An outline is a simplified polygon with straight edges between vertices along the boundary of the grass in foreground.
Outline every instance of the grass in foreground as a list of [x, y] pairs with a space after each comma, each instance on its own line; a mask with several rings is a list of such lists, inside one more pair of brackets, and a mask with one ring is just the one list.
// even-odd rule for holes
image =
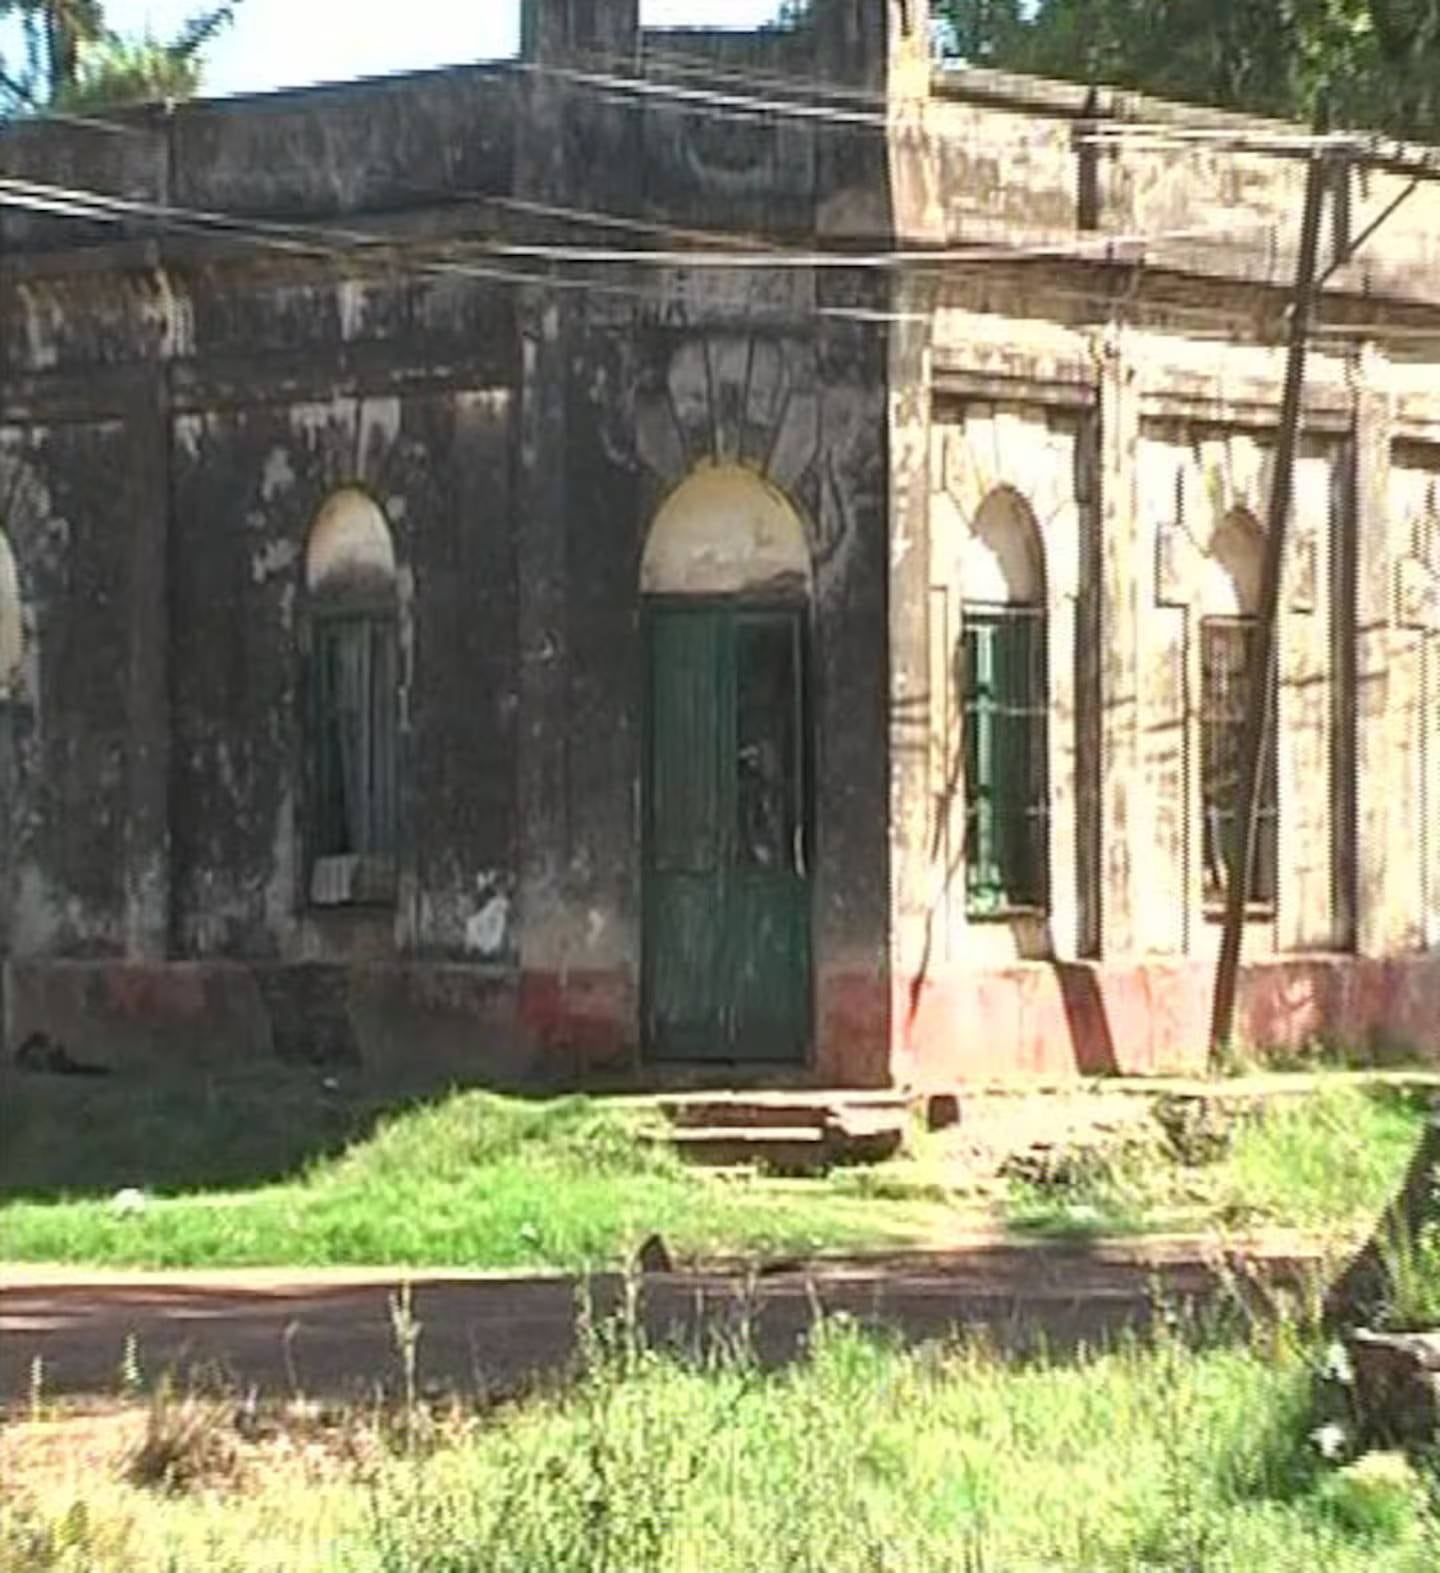
[[[680, 1259], [933, 1244], [986, 1216], [943, 1157], [943, 1138], [918, 1137], [914, 1155], [904, 1161], [792, 1183], [697, 1172], [645, 1137], [649, 1115], [636, 1105], [583, 1099], [532, 1101], [471, 1092], [391, 1110], [334, 1095], [313, 1075], [268, 1069], [260, 1076], [134, 1086], [11, 1082], [0, 1105], [0, 1259], [153, 1268], [354, 1265], [518, 1269], [616, 1266], [648, 1235], [659, 1231]], [[1393, 1089], [1344, 1085], [1276, 1103], [1240, 1124], [1227, 1148], [1209, 1162], [1182, 1162], [1155, 1126], [1148, 1146], [1088, 1150], [1044, 1186], [1013, 1181], [993, 1212], [997, 1222], [1020, 1233], [1089, 1236], [1282, 1225], [1345, 1237], [1369, 1227], [1400, 1181], [1425, 1116], [1421, 1100]], [[132, 1185], [150, 1194], [144, 1210], [125, 1216], [111, 1204], [114, 1191]]]
[[265, 1469], [164, 1494], [91, 1469], [17, 1481], [0, 1503], [0, 1562], [12, 1573], [459, 1573], [914, 1573], [1135, 1572], [1428, 1573], [1440, 1557], [1432, 1488], [1397, 1460], [1358, 1483], [1323, 1463], [1311, 1443], [1313, 1351], [1284, 1329], [1251, 1344], [1189, 1348], [1175, 1337], [1060, 1363], [1015, 1367], [976, 1347], [902, 1352], [835, 1321], [816, 1326], [808, 1360], [778, 1375], [763, 1375], [744, 1355], [686, 1364], [645, 1349], [621, 1329], [572, 1391], [449, 1429], [432, 1451], [394, 1432], [391, 1447], [352, 1446], [348, 1464], [317, 1477], [300, 1448], [276, 1455]]
[[1270, 1225], [1341, 1233], [1369, 1226], [1395, 1194], [1426, 1118], [1424, 1100], [1391, 1088], [1347, 1085], [1320, 1090], [1307, 1097], [1282, 1099], [1240, 1123], [1227, 1150], [1205, 1163], [1184, 1163], [1162, 1146], [1097, 1155], [1056, 1184], [1013, 1183], [1003, 1212], [1012, 1227], [1029, 1232], [1059, 1234], [1123, 1234], [1216, 1227], [1240, 1230]]
[[[667, 1148], [645, 1140], [645, 1114], [631, 1107], [577, 1098], [538, 1103], [469, 1091], [383, 1118], [349, 1147], [313, 1160], [286, 1178], [238, 1189], [153, 1195], [134, 1215], [117, 1212], [109, 1195], [12, 1200], [0, 1208], [0, 1259], [162, 1268], [258, 1266], [397, 1265], [472, 1268], [593, 1268], [617, 1264], [654, 1231], [681, 1257], [778, 1253], [913, 1242], [934, 1228], [943, 1208], [913, 1200], [877, 1202], [831, 1189], [701, 1173], [682, 1166]], [[138, 1152], [124, 1184], [160, 1190]], [[155, 1160], [163, 1175], [178, 1177], [162, 1146]]]

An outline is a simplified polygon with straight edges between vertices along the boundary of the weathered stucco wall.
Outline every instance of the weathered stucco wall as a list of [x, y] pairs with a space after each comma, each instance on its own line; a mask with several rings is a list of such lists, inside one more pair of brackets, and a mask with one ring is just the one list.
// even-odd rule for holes
[[134, 523], [156, 508], [155, 473], [134, 460], [135, 431], [119, 421], [0, 430], [0, 485], [4, 488], [7, 535], [17, 562], [26, 641], [20, 676], [7, 705], [9, 839], [8, 940], [12, 953], [102, 956], [125, 954], [127, 939], [127, 770], [144, 741], [132, 732], [129, 605], [135, 582], [130, 539]]
[[[1077, 492], [1081, 415], [1077, 412], [979, 401], [944, 405], [934, 430], [931, 548], [932, 735], [937, 741], [933, 790], [941, 809], [940, 838], [944, 888], [937, 905], [945, 941], [931, 951], [936, 962], [1004, 965], [1017, 959], [1078, 956], [1081, 946], [1078, 904], [1076, 622], [1081, 566], [1082, 507]], [[1047, 742], [1049, 793], [1049, 899], [1046, 913], [992, 921], [967, 917], [965, 883], [965, 795], [956, 653], [962, 632], [965, 602], [1004, 600], [988, 580], [966, 581], [967, 557], [975, 570], [984, 566], [983, 548], [976, 558], [975, 533], [984, 508], [1005, 493], [1020, 501], [1040, 541], [1049, 711]]]
[[[1144, 428], [1136, 458], [1139, 507], [1153, 545], [1142, 568], [1139, 729], [1142, 779], [1152, 794], [1145, 826], [1134, 838], [1145, 881], [1139, 924], [1145, 950], [1159, 955], [1217, 955], [1220, 911], [1204, 901], [1200, 849], [1200, 621], [1207, 613], [1250, 610], [1208, 598], [1208, 581], [1223, 571], [1214, 555], [1218, 535], [1237, 510], [1254, 523], [1260, 547], [1273, 463], [1272, 434], [1159, 421]], [[1332, 704], [1331, 597], [1320, 577], [1337, 544], [1331, 537], [1335, 456], [1322, 440], [1311, 440], [1297, 461], [1279, 644], [1278, 737], [1279, 865], [1285, 872], [1272, 919], [1252, 922], [1247, 937], [1251, 953], [1331, 949], [1335, 940], [1332, 863], [1337, 849], [1329, 791]]]
[[[124, 136], [70, 124], [9, 128], [0, 143], [7, 174], [309, 227], [300, 235], [224, 236], [142, 205], [116, 225], [6, 208], [0, 220], [0, 521], [16, 565], [24, 652], [0, 699], [7, 1033], [12, 1047], [39, 1027], [107, 1065], [278, 1055], [402, 1076], [517, 1082], [647, 1076], [642, 1040], [643, 563], [651, 522], [693, 477], [736, 466], [764, 481], [803, 527], [812, 671], [814, 1045], [790, 1077], [842, 1083], [1192, 1063], [1202, 1050], [1216, 932], [1200, 869], [1197, 626], [1214, 579], [1216, 530], [1239, 510], [1263, 522], [1273, 458], [1299, 167], [1222, 149], [1092, 151], [1075, 134], [1086, 116], [1159, 120], [1182, 111], [965, 71], [932, 92], [921, 3], [825, 0], [821, 26], [780, 39], [654, 38], [646, 93], [586, 79], [638, 47], [635, 0], [543, 0], [529, 10], [533, 70], [495, 66], [127, 117]], [[1327, 332], [1311, 363], [1281, 630], [1280, 899], [1247, 933], [1244, 1030], [1260, 1041], [1409, 1039], [1440, 1052], [1440, 395], [1423, 338], [1375, 350]], [[329, 496], [359, 488], [383, 514], [396, 559], [398, 812], [394, 901], [318, 909], [308, 879], [306, 534]], [[955, 651], [964, 600], [987, 582], [977, 541], [994, 498], [1028, 516], [1039, 544], [1047, 636], [1048, 889], [1043, 910], [995, 922], [968, 913]], [[1435, 197], [1419, 197], [1327, 287], [1326, 317], [1434, 327]], [[698, 228], [725, 242], [882, 251], [983, 243], [1008, 253], [871, 267], [676, 263]], [[793, 106], [722, 114], [695, 93], [737, 91], [728, 69], [760, 58], [803, 77]], [[657, 253], [587, 271], [495, 254], [495, 241], [595, 243]], [[713, 63], [666, 97], [664, 54], [693, 48]], [[1355, 178], [1357, 219], [1389, 199], [1391, 177]]]
[[1394, 630], [1387, 668], [1394, 714], [1388, 718], [1395, 763], [1390, 773], [1387, 862], [1395, 869], [1395, 879], [1386, 883], [1386, 902], [1394, 907], [1391, 932], [1394, 944], [1401, 948], [1440, 947], [1440, 445], [1401, 442], [1394, 451], [1390, 479], [1391, 550], [1394, 555]]
[[[1239, 278], [1281, 288], [1293, 280], [1306, 166], [1303, 148], [1307, 128], [1154, 99], [1135, 93], [970, 68], [937, 72], [924, 122], [924, 155], [947, 171], [943, 205], [951, 241], [1050, 244], [1062, 238], [1108, 260], [1131, 260], [1181, 273]], [[1345, 181], [1350, 218], [1331, 230], [1325, 243], [1339, 289], [1356, 295], [1393, 294], [1436, 304], [1440, 231], [1440, 190], [1428, 182], [1412, 191], [1403, 172], [1355, 167]], [[1341, 242], [1393, 204], [1394, 211], [1377, 238], [1349, 257]]]
[[[120, 136], [72, 125], [17, 129], [0, 146], [6, 172], [127, 197], [306, 226], [303, 248], [273, 229], [251, 244], [142, 208], [118, 226], [5, 210], [4, 459], [17, 478], [5, 524], [19, 569], [27, 633], [24, 673], [11, 698], [7, 1025], [12, 1043], [46, 1029], [101, 1064], [170, 1063], [200, 1034], [211, 1060], [262, 1055], [508, 1081], [634, 1072], [640, 1052], [641, 781], [644, 733], [641, 559], [650, 523], [672, 489], [705, 465], [738, 464], [765, 478], [805, 522], [813, 673], [815, 1042], [801, 1076], [862, 1083], [890, 1078], [886, 773], [887, 472], [885, 326], [825, 314], [856, 287], [799, 270], [625, 269], [586, 295], [496, 273], [487, 238], [524, 238], [510, 205], [776, 233], [881, 238], [889, 232], [885, 137], [841, 120], [717, 117], [687, 100], [621, 102], [563, 71], [635, 42], [634, 0], [584, 7], [544, 0], [526, 27], [538, 72], [486, 67], [130, 116]], [[329, 497], [349, 487], [374, 501], [393, 541], [398, 624], [396, 893], [393, 902], [319, 908], [312, 899], [307, 533]], [[851, 82], [884, 82], [886, 11], [832, 0], [836, 26], [786, 40], [781, 55]], [[558, 218], [529, 238], [594, 239]]]
[[[1039, 284], [1025, 304], [980, 273], [952, 289], [935, 316], [929, 598], [931, 922], [944, 936], [912, 956], [904, 1042], [916, 1075], [945, 1079], [998, 1072], [1175, 1068], [1203, 1063], [1219, 923], [1204, 894], [1200, 853], [1199, 618], [1234, 610], [1215, 556], [1228, 521], [1243, 513], [1263, 541], [1283, 365], [1280, 351], [1181, 336], [1166, 325], [1167, 302], [1136, 302], [1133, 327], [1060, 327], [1074, 307]], [[1247, 924], [1241, 1032], [1260, 1045], [1300, 1046], [1314, 1038], [1436, 1046], [1433, 906], [1435, 755], [1440, 719], [1433, 674], [1435, 605], [1436, 382], [1415, 363], [1390, 363], [1372, 349], [1351, 359], [1321, 350], [1312, 356], [1281, 599], [1278, 708], [1279, 886], [1274, 912]], [[951, 690], [965, 572], [961, 544], [997, 485], [1023, 498], [1044, 540], [1048, 634], [1051, 892], [1046, 919], [967, 920], [963, 885], [966, 784]], [[1090, 515], [1089, 443], [1098, 416], [1098, 508]], [[1413, 956], [1400, 971], [1344, 959], [1358, 947], [1369, 956]]]
[[742, 464], [763, 477], [804, 520], [810, 563], [816, 829], [814, 931], [818, 981], [815, 1073], [833, 1079], [885, 1079], [887, 1050], [885, 764], [872, 739], [884, 723], [885, 556], [883, 394], [873, 334], [814, 330], [806, 280], [788, 322], [765, 283], [766, 324], [755, 327], [745, 278], [668, 281], [665, 307], [636, 316], [594, 310], [567, 323], [575, 373], [547, 435], [564, 453], [551, 537], [527, 542], [522, 647], [536, 664], [529, 681], [564, 720], [530, 741], [534, 791], [524, 792], [530, 857], [522, 876], [524, 970], [538, 1031], [557, 1043], [609, 1028], [611, 1054], [633, 1042], [638, 1008], [641, 892], [640, 780], [643, 739], [642, 565], [650, 526], [675, 488], [711, 466]]
[[492, 935], [478, 919], [497, 897], [508, 898], [513, 875], [514, 574], [508, 489], [511, 397], [504, 388], [390, 398], [340, 397], [326, 403], [183, 415], [176, 421], [175, 746], [173, 819], [176, 879], [176, 939], [183, 955], [319, 959], [348, 953], [349, 937], [326, 916], [309, 913], [304, 862], [305, 785], [294, 765], [305, 753], [303, 548], [325, 498], [344, 485], [362, 484], [378, 501], [396, 541], [401, 602], [400, 751], [410, 789], [402, 816], [401, 880], [389, 944], [422, 955], [503, 962], [512, 950], [507, 927]]

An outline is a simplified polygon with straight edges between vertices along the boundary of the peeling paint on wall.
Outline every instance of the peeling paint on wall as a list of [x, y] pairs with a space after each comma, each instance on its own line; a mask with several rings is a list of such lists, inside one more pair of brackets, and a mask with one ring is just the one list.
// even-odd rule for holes
[[159, 326], [159, 353], [168, 360], [192, 356], [195, 352], [193, 308], [188, 291], [182, 286], [177, 288], [176, 280], [166, 268], [158, 268], [153, 275], [155, 290], [155, 308]]
[[33, 371], [48, 370], [59, 364], [61, 353], [60, 334], [63, 323], [63, 309], [54, 292], [43, 287], [22, 283], [15, 285], [20, 309], [19, 315], [24, 334], [24, 363]]

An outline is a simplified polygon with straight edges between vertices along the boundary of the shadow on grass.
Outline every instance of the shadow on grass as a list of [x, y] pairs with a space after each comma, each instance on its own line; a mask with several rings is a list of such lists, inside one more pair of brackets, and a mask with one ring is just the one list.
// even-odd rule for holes
[[408, 1090], [363, 1088], [344, 1078], [277, 1062], [218, 1075], [196, 1073], [88, 1079], [7, 1073], [0, 1085], [0, 1200], [51, 1200], [109, 1194], [132, 1185], [156, 1193], [235, 1189], [284, 1180], [370, 1136], [383, 1118], [431, 1100]]

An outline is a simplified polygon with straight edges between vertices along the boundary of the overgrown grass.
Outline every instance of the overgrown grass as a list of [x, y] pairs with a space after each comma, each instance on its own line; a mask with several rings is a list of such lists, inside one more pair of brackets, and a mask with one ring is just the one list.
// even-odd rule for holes
[[903, 1352], [840, 1321], [816, 1326], [809, 1359], [779, 1375], [762, 1375], [744, 1354], [697, 1363], [659, 1356], [620, 1328], [572, 1391], [492, 1418], [434, 1452], [408, 1449], [325, 1486], [305, 1485], [296, 1467], [270, 1470], [245, 1494], [163, 1496], [93, 1475], [0, 1505], [0, 1562], [20, 1573], [485, 1573], [1011, 1573], [1142, 1573], [1272, 1573], [1430, 1573], [1440, 1556], [1434, 1512], [1423, 1480], [1387, 1470], [1383, 1501], [1327, 1469], [1309, 1442], [1314, 1353], [1295, 1333], [1268, 1331], [1253, 1344], [1190, 1347], [1175, 1336], [1061, 1363], [1010, 1366], [976, 1346]]
[[1163, 1146], [1100, 1155], [1058, 1185], [1013, 1184], [1006, 1210], [1008, 1221], [1018, 1229], [1052, 1233], [1132, 1233], [1165, 1228], [1286, 1226], [1319, 1230], [1345, 1230], [1371, 1222], [1387, 1203], [1401, 1179], [1425, 1118], [1422, 1100], [1394, 1088], [1345, 1085], [1278, 1101], [1240, 1123], [1227, 1151], [1210, 1163], [1183, 1163]]
[[[659, 1231], [679, 1258], [930, 1244], [984, 1218], [972, 1196], [953, 1188], [936, 1139], [919, 1137], [911, 1159], [791, 1183], [695, 1172], [646, 1136], [652, 1116], [637, 1104], [588, 1099], [528, 1100], [471, 1092], [390, 1109], [325, 1088], [314, 1075], [290, 1074], [136, 1086], [11, 1081], [0, 1105], [0, 1259], [154, 1268], [351, 1265], [570, 1270], [615, 1265], [644, 1237]], [[1342, 1234], [1370, 1223], [1397, 1185], [1424, 1119], [1420, 1100], [1397, 1090], [1346, 1084], [1279, 1101], [1241, 1124], [1224, 1154], [1209, 1163], [1183, 1162], [1159, 1137], [1144, 1149], [1096, 1149], [1045, 1186], [1013, 1182], [997, 1210], [997, 1221], [1020, 1232], [1083, 1235], [1286, 1225]], [[149, 1200], [132, 1213], [111, 1205], [119, 1187], [139, 1187]]]
[[[638, 1108], [578, 1098], [536, 1102], [470, 1091], [388, 1116], [369, 1135], [340, 1154], [315, 1159], [293, 1179], [241, 1190], [154, 1195], [136, 1212], [119, 1212], [107, 1197], [12, 1201], [0, 1209], [0, 1256], [18, 1260], [148, 1267], [379, 1265], [578, 1269], [615, 1264], [652, 1232], [660, 1232], [678, 1256], [782, 1252], [914, 1241], [933, 1225], [937, 1209], [913, 1201], [880, 1203], [813, 1188], [705, 1174], [684, 1168], [665, 1146], [646, 1139], [646, 1115]], [[129, 1184], [149, 1188], [151, 1176], [138, 1164]]]

